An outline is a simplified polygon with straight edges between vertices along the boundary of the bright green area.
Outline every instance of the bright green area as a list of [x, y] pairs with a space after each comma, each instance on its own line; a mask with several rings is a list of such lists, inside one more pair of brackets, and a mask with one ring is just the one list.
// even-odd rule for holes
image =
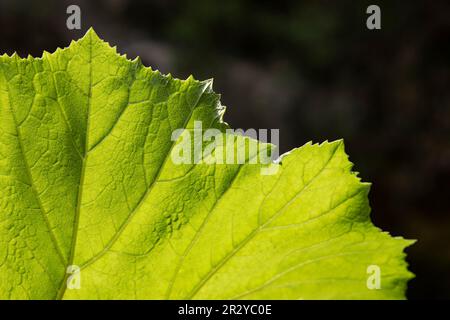
[[[66, 48], [40, 58], [0, 57], [0, 299], [153, 299], [208, 298], [281, 299], [396, 299], [405, 297], [406, 282], [413, 276], [407, 271], [403, 250], [411, 241], [392, 237], [373, 226], [370, 220], [368, 198], [369, 184], [361, 182], [352, 169], [341, 141], [320, 144], [307, 144], [284, 156], [275, 175], [261, 175], [261, 165], [249, 164], [221, 165], [175, 165], [170, 155], [175, 149], [170, 133], [177, 128], [193, 129], [194, 119], [222, 130], [228, 127], [222, 120], [223, 108], [211, 87], [212, 81], [179, 80], [144, 67], [139, 60], [129, 61], [100, 39], [91, 28], [83, 38]], [[366, 285], [368, 265], [379, 265], [381, 272], [381, 290], [369, 290]], [[81, 289], [68, 289], [66, 268], [74, 264], [81, 268]]]

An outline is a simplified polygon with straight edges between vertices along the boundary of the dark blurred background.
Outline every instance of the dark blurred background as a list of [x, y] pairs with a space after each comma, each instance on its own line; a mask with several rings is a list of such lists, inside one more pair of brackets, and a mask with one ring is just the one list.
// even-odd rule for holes
[[[198, 79], [215, 78], [215, 91], [222, 94], [222, 103], [228, 107], [225, 119], [234, 128], [280, 128], [281, 153], [311, 140], [315, 142], [344, 138], [347, 151], [364, 181], [374, 182], [370, 196], [374, 223], [392, 234], [420, 240], [408, 252], [408, 260], [416, 278], [410, 282], [408, 293], [410, 299], [450, 298], [450, 212], [449, 208], [450, 180], [450, 6], [449, 0], [421, 1], [290, 1], [168, 1], [142, 1], [120, 0], [102, 1], [0, 0], [0, 53], [41, 56], [43, 50], [52, 51], [83, 35], [91, 25], [99, 35], [131, 58], [140, 55], [144, 64], [183, 79], [192, 74]], [[82, 31], [66, 29], [66, 7], [71, 4], [79, 4], [82, 15]], [[366, 28], [366, 7], [371, 4], [380, 5], [382, 15], [382, 29], [371, 31]]]

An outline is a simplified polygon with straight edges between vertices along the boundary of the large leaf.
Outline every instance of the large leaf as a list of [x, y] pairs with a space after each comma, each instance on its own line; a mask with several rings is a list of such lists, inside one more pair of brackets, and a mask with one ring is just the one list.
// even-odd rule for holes
[[[407, 280], [412, 277], [405, 267], [403, 249], [412, 242], [380, 232], [370, 221], [368, 199], [369, 184], [360, 182], [345, 154], [342, 141], [320, 144], [307, 144], [284, 156], [274, 175], [261, 175], [262, 164], [175, 164], [171, 156], [183, 139], [172, 142], [171, 135], [176, 128], [194, 129], [194, 119], [223, 131], [228, 127], [221, 119], [223, 108], [211, 87], [212, 81], [179, 80], [142, 66], [139, 60], [131, 61], [120, 55], [91, 30], [83, 38], [64, 49], [37, 59], [3, 55], [0, 59], [0, 297], [4, 299], [106, 298], [267, 298], [271, 299], [362, 298], [404, 298]], [[367, 268], [371, 265], [379, 266], [381, 273], [381, 289], [367, 288]], [[81, 268], [79, 289], [67, 287], [72, 264]], [[240, 136], [236, 141], [236, 149], [257, 142]], [[247, 160], [256, 155], [246, 153]]]

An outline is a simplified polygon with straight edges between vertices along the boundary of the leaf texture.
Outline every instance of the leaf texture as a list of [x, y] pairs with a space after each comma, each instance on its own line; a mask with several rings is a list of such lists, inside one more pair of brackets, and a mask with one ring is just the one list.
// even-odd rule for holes
[[[83, 38], [51, 54], [45, 52], [42, 58], [0, 56], [0, 299], [400, 299], [405, 297], [406, 283], [412, 276], [405, 263], [403, 249], [413, 242], [379, 231], [370, 221], [368, 200], [369, 184], [363, 182], [353, 173], [342, 141], [307, 144], [283, 156], [275, 175], [261, 175], [261, 164], [174, 164], [171, 156], [180, 140], [172, 141], [171, 136], [174, 129], [194, 130], [194, 120], [224, 132], [228, 125], [221, 120], [224, 110], [212, 88], [212, 81], [179, 80], [144, 67], [138, 59], [131, 61], [120, 55], [90, 29]], [[375, 264], [381, 269], [381, 288], [373, 291], [367, 288], [367, 268]], [[73, 264], [80, 268], [80, 289], [67, 288], [69, 274], [66, 269]], [[236, 148], [242, 148], [243, 144], [258, 144], [260, 148], [270, 147], [249, 138], [236, 136]], [[246, 154], [247, 160], [256, 155]]]

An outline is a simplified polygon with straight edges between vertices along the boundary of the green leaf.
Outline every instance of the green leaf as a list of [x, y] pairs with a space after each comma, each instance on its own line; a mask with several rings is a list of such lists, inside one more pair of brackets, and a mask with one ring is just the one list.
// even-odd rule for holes
[[[405, 298], [406, 281], [412, 277], [405, 264], [403, 249], [413, 242], [382, 233], [370, 221], [368, 200], [369, 184], [361, 182], [351, 168], [342, 141], [308, 144], [285, 155], [273, 175], [261, 175], [262, 164], [175, 164], [172, 156], [182, 139], [171, 140], [172, 131], [182, 127], [191, 132], [196, 120], [225, 132], [228, 127], [222, 120], [224, 110], [212, 88], [212, 81], [179, 80], [144, 67], [139, 60], [128, 61], [90, 30], [82, 39], [52, 54], [45, 52], [42, 58], [0, 56], [0, 299], [152, 299], [209, 298], [282, 299], [390, 299]], [[380, 267], [381, 289], [368, 289], [368, 268], [371, 264]], [[236, 136], [235, 148], [239, 149], [257, 141]], [[80, 268], [78, 289], [71, 287], [75, 278], [70, 269], [74, 265]], [[256, 154], [246, 153], [246, 160], [252, 159]]]

